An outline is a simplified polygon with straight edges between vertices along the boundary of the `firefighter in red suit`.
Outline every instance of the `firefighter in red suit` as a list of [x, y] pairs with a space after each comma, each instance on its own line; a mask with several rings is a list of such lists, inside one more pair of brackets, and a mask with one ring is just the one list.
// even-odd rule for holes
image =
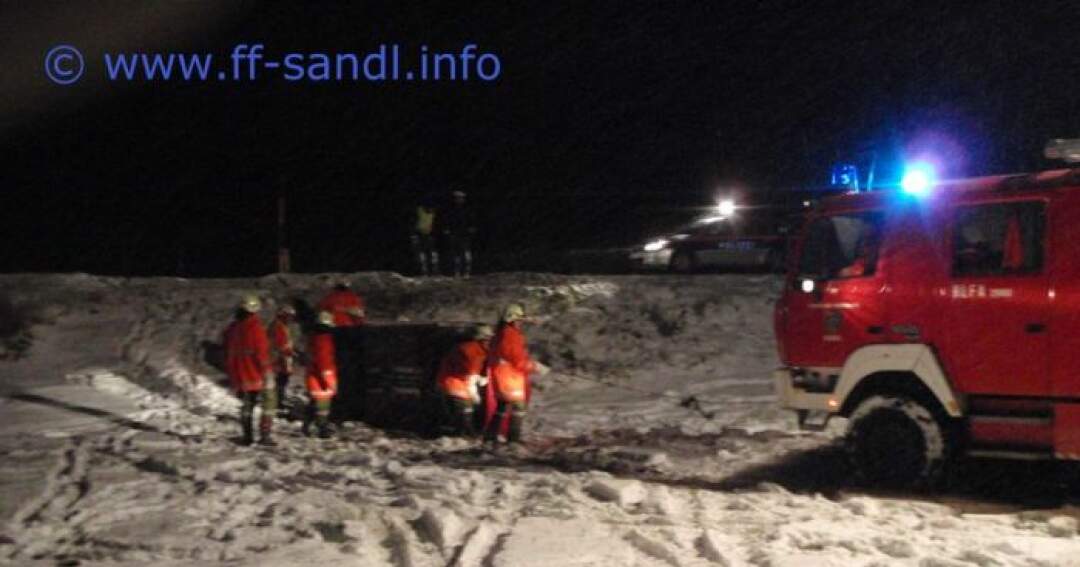
[[526, 340], [521, 328], [526, 319], [524, 308], [519, 304], [510, 304], [503, 312], [499, 326], [491, 343], [488, 359], [488, 369], [489, 381], [486, 394], [485, 419], [485, 443], [496, 444], [500, 433], [504, 433], [510, 443], [520, 443], [530, 395], [529, 374], [538, 370], [538, 366], [529, 356], [526, 345]]
[[474, 423], [475, 407], [480, 401], [478, 388], [486, 385], [488, 380], [484, 374], [488, 356], [488, 347], [490, 339], [494, 336], [494, 331], [490, 325], [480, 325], [474, 330], [472, 338], [461, 342], [442, 358], [437, 375], [437, 384], [454, 424], [461, 434], [472, 437], [476, 434]]
[[349, 282], [342, 281], [335, 285], [333, 289], [318, 305], [318, 310], [332, 313], [334, 327], [349, 327], [362, 325], [366, 322], [365, 302], [358, 294], [351, 289]]
[[292, 326], [296, 315], [296, 310], [290, 305], [286, 304], [281, 306], [275, 319], [271, 322], [268, 332], [271, 343], [273, 367], [275, 375], [275, 381], [276, 393], [279, 409], [284, 405], [287, 385], [295, 366], [296, 352], [293, 340]]
[[329, 417], [332, 400], [336, 393], [338, 384], [333, 337], [334, 319], [332, 314], [326, 311], [318, 313], [317, 322], [309, 340], [308, 351], [309, 362], [306, 379], [306, 385], [310, 400], [302, 429], [303, 435], [309, 435], [311, 424], [315, 423], [320, 438], [330, 438]]
[[226, 369], [233, 389], [242, 400], [241, 419], [243, 434], [242, 442], [247, 445], [254, 443], [253, 422], [255, 406], [261, 401], [262, 411], [259, 423], [260, 445], [274, 445], [271, 435], [272, 422], [276, 406], [276, 393], [273, 386], [269, 339], [257, 313], [261, 308], [261, 300], [256, 296], [249, 296], [244, 299], [237, 311], [236, 318], [225, 331], [223, 340]]

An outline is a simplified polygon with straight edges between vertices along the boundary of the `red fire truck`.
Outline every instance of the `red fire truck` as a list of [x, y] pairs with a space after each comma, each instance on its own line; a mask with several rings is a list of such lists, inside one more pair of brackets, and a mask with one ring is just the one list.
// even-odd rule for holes
[[785, 289], [775, 308], [774, 319], [782, 368], [774, 374], [781, 405], [797, 412], [801, 427], [823, 427], [830, 416], [848, 417], [847, 450], [856, 469], [868, 481], [887, 484], [928, 484], [937, 479], [953, 457], [962, 455], [1026, 459], [1080, 460], [1080, 263], [1080, 169], [980, 178], [932, 184], [919, 198], [896, 190], [828, 198], [806, 221], [788, 265]]

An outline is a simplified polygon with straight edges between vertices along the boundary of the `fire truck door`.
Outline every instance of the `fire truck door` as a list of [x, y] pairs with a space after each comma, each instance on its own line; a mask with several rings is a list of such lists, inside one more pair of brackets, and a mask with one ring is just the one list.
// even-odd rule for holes
[[877, 212], [839, 214], [818, 218], [808, 227], [799, 259], [798, 274], [792, 284], [797, 287], [786, 295], [789, 299], [787, 324], [792, 340], [788, 343], [789, 356], [809, 366], [841, 367], [852, 350], [869, 343], [881, 342], [884, 318], [884, 304], [880, 296], [884, 281], [876, 268], [882, 215]]
[[954, 211], [951, 230], [952, 267], [947, 289], [949, 312], [945, 320], [948, 348], [945, 355], [949, 371], [962, 391], [973, 394], [1031, 396], [1046, 396], [1050, 394], [1048, 354], [1049, 281], [1045, 267], [1045, 203], [1040, 201], [1015, 201], [961, 206]]

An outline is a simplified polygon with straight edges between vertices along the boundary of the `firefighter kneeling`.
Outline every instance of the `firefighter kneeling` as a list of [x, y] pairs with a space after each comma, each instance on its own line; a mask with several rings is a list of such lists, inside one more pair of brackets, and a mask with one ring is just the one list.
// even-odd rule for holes
[[488, 359], [488, 369], [491, 382], [488, 387], [486, 396], [485, 443], [495, 444], [501, 432], [505, 432], [509, 443], [520, 443], [530, 395], [529, 373], [546, 373], [547, 368], [534, 362], [529, 356], [522, 327], [526, 319], [524, 307], [519, 304], [511, 304], [503, 312], [499, 326], [492, 341]]
[[475, 330], [472, 338], [460, 343], [441, 360], [437, 377], [437, 383], [454, 424], [461, 434], [472, 437], [476, 434], [474, 422], [476, 405], [480, 402], [478, 387], [487, 386], [488, 379], [484, 376], [488, 353], [488, 342], [494, 335], [494, 331], [490, 325], [480, 325]]
[[309, 360], [306, 385], [310, 398], [309, 405], [302, 428], [303, 435], [309, 435], [312, 422], [317, 425], [319, 438], [330, 438], [329, 417], [332, 400], [337, 391], [337, 371], [333, 338], [334, 316], [329, 312], [323, 311], [318, 314], [317, 323], [311, 335], [308, 350]]

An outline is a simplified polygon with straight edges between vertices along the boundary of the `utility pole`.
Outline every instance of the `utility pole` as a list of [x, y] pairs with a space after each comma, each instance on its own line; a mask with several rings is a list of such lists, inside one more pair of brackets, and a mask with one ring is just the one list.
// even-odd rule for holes
[[277, 271], [280, 273], [287, 273], [291, 271], [291, 264], [289, 252], [286, 241], [286, 199], [284, 185], [278, 188], [277, 203]]

